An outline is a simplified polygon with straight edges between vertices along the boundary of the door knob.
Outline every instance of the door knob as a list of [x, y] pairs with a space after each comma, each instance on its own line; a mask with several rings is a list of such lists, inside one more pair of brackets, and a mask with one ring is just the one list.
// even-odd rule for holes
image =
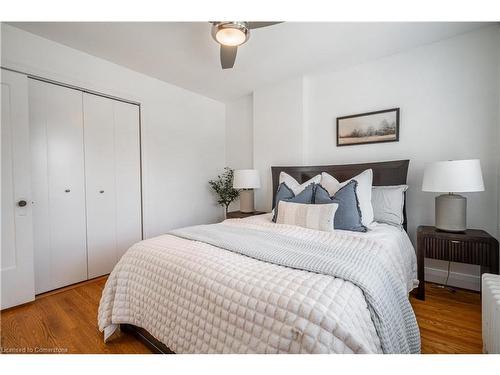
[[99, 193], [103, 194], [104, 192], [104, 190], [100, 190]]
[[70, 192], [70, 189], [66, 189], [65, 192], [68, 193]]
[[24, 207], [28, 204], [27, 203], [25, 200], [21, 200], [18, 202], [18, 206], [20, 207]]

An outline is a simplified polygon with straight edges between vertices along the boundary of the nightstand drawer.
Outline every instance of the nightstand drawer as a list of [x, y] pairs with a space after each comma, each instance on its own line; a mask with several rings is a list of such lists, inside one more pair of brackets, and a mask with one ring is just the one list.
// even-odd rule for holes
[[491, 244], [487, 242], [460, 240], [436, 238], [432, 237], [425, 237], [423, 242], [425, 253], [425, 257], [428, 258], [447, 260], [455, 262], [473, 264], [485, 266], [491, 266], [493, 260], [491, 256], [490, 248]]

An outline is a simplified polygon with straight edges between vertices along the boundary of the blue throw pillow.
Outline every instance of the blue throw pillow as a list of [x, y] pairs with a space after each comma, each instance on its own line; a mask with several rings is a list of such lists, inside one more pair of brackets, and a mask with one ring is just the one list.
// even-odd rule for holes
[[273, 209], [277, 206], [279, 201], [285, 199], [289, 199], [294, 197], [295, 195], [293, 191], [284, 183], [281, 183], [278, 187], [276, 195], [274, 204]]
[[315, 188], [315, 184], [313, 183], [309, 185], [300, 193], [296, 195], [293, 192], [285, 183], [281, 183], [278, 188], [275, 200], [274, 214], [272, 220], [275, 223], [277, 218], [278, 212], [278, 204], [281, 200], [289, 202], [307, 204], [312, 204], [313, 200]]
[[356, 194], [357, 181], [353, 180], [337, 191], [333, 197], [330, 196], [327, 190], [320, 185], [316, 185], [314, 200], [314, 204], [318, 204], [337, 203], [339, 206], [335, 214], [334, 221], [334, 229], [337, 229], [360, 232], [366, 232], [367, 228], [362, 224], [358, 198]]

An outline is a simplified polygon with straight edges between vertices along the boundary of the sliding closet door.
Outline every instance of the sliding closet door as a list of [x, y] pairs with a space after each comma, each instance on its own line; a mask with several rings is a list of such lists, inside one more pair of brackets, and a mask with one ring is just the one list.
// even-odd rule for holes
[[87, 268], [84, 169], [82, 92], [64, 87], [35, 80], [30, 80], [29, 90], [30, 110], [30, 126], [32, 169], [34, 244], [35, 264], [35, 285], [36, 293], [40, 293], [87, 279]]
[[140, 182], [139, 126], [138, 107], [100, 96], [84, 93], [85, 160], [86, 180], [88, 267], [89, 279], [109, 273], [123, 254], [132, 244], [141, 240], [141, 205]]

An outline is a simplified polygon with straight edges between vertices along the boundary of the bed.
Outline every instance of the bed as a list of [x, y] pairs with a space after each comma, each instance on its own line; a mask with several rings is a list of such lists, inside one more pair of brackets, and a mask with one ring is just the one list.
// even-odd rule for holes
[[[214, 231], [217, 241], [222, 241], [225, 233], [258, 235], [246, 238], [243, 245], [249, 252], [265, 245], [261, 237], [269, 238], [267, 246], [281, 244], [286, 249], [311, 244], [324, 250], [334, 245], [355, 257], [360, 254], [376, 262], [380, 276], [374, 276], [373, 285], [380, 284], [379, 289], [370, 285], [372, 279], [340, 277], [291, 264], [267, 260], [251, 253], [243, 254], [217, 242], [194, 240], [184, 237], [182, 230], [139, 242], [127, 251], [108, 278], [101, 300], [98, 316], [99, 326], [106, 340], [111, 340], [119, 328], [133, 333], [157, 352], [168, 353], [414, 353], [421, 349], [415, 318], [408, 301], [408, 293], [417, 285], [415, 252], [405, 230], [390, 225], [373, 223], [366, 234], [338, 230], [329, 233], [293, 226], [272, 223], [270, 213], [245, 219], [233, 219], [199, 229], [205, 233]], [[284, 171], [301, 182], [320, 172], [326, 171], [341, 180], [349, 179], [367, 168], [373, 169], [373, 185], [397, 185], [406, 183], [408, 160], [331, 166], [299, 167], [272, 167], [273, 191], [277, 189], [279, 172]], [[383, 286], [390, 296], [378, 297]], [[381, 311], [388, 324], [378, 321]], [[411, 341], [404, 335], [410, 331]], [[368, 267], [362, 274], [371, 273]], [[390, 283], [383, 274], [389, 274]]]

